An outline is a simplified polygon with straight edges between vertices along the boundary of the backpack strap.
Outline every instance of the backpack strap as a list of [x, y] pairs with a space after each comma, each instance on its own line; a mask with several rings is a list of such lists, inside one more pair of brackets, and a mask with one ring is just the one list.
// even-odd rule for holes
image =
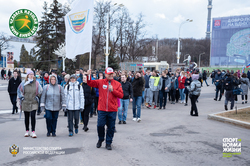
[[36, 82], [36, 97], [38, 94], [38, 90], [39, 84], [38, 86], [39, 82], [37, 80]]

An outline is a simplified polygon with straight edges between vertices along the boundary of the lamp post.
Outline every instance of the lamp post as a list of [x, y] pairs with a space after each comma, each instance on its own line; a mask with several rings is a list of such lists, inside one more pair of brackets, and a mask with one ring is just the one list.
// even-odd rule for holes
[[192, 22], [194, 20], [187, 19], [187, 20], [182, 22], [179, 27], [178, 40], [178, 44], [177, 57], [177, 64], [179, 64], [180, 54], [180, 30], [182, 25], [189, 22]]
[[[110, 48], [109, 47], [109, 31], [110, 33], [109, 24], [109, 11], [107, 17], [107, 22], [106, 37], [106, 48]], [[106, 49], [105, 55], [106, 57], [106, 63], [105, 68], [109, 67], [108, 66], [108, 59], [109, 53], [110, 53], [108, 49]], [[123, 7], [124, 5], [123, 4], [119, 4], [119, 6], [116, 2], [114, 5], [115, 6]]]
[[[110, 53], [111, 47], [107, 47], [107, 44], [105, 48], [105, 46], [103, 47], [105, 56], [106, 56], [106, 61], [105, 68], [109, 67], [108, 66], [108, 57]], [[106, 49], [107, 48], [109, 49]]]
[[200, 64], [200, 56], [206, 53], [204, 52], [200, 54], [199, 55], [199, 69], [201, 67]]

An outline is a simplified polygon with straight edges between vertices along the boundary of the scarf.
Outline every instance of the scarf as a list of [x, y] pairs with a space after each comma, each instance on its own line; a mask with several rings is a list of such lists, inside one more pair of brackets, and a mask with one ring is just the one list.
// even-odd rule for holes
[[48, 84], [49, 82], [49, 77], [44, 77], [44, 79]]

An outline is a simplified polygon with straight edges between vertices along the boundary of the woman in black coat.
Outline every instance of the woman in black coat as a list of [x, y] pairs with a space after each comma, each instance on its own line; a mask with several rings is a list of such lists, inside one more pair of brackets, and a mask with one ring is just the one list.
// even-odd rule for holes
[[94, 101], [96, 94], [95, 89], [87, 85], [87, 78], [85, 74], [83, 77], [83, 81], [81, 85], [82, 85], [84, 93], [85, 102], [84, 103], [84, 109], [82, 113], [81, 111], [81, 114], [83, 121], [84, 126], [83, 129], [86, 133], [89, 129], [87, 126], [89, 121], [89, 114], [91, 110], [92, 106], [92, 104]]
[[189, 95], [189, 90], [187, 89], [188, 85], [189, 87], [192, 81], [192, 78], [190, 73], [187, 73], [187, 75], [184, 86], [185, 86], [185, 90], [184, 90], [186, 97], [185, 106], [189, 105], [187, 104], [188, 102], [188, 95], [189, 97], [188, 93]]

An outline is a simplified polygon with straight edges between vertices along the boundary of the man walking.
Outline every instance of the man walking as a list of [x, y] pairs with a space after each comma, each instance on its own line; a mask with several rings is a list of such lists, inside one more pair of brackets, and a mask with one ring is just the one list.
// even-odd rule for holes
[[105, 125], [107, 125], [106, 142], [106, 149], [108, 150], [112, 150], [111, 146], [114, 134], [115, 128], [115, 123], [117, 114], [118, 106], [117, 98], [123, 98], [123, 92], [121, 84], [113, 79], [113, 74], [114, 72], [112, 68], [108, 67], [105, 71], [105, 79], [93, 80], [91, 80], [91, 70], [87, 70], [87, 84], [92, 87], [97, 88], [99, 88], [98, 116], [97, 129], [99, 139], [97, 143], [96, 147], [99, 148], [102, 146], [102, 142], [104, 141], [105, 133]]
[[10, 98], [11, 102], [13, 106], [12, 114], [16, 113], [15, 112], [17, 113], [18, 111], [18, 107], [16, 105], [17, 101], [16, 103], [17, 95], [17, 89], [20, 83], [21, 83], [21, 79], [18, 77], [18, 73], [16, 69], [15, 71], [14, 69], [13, 76], [9, 81], [8, 87], [8, 91]]
[[129, 99], [131, 103], [133, 100], [133, 91], [131, 83], [127, 81], [127, 78], [125, 74], [122, 74], [121, 77], [121, 82], [122, 88], [124, 95], [122, 99], [120, 99], [120, 104], [121, 104], [119, 108], [118, 107], [118, 112], [119, 124], [124, 123], [122, 124], [126, 124], [127, 113], [129, 104]]

